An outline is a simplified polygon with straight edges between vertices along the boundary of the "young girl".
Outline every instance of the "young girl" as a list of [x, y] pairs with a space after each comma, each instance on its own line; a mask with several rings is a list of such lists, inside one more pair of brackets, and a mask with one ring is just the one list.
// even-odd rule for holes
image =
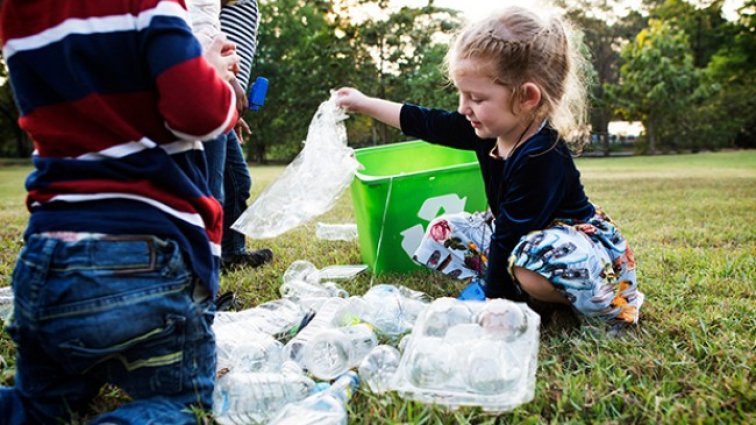
[[475, 151], [480, 164], [491, 214], [464, 213], [441, 216], [433, 221], [414, 256], [416, 261], [456, 278], [481, 278], [487, 297], [569, 304], [579, 313], [618, 324], [636, 324], [644, 296], [637, 289], [634, 258], [630, 247], [609, 218], [588, 201], [565, 139], [579, 134], [585, 120], [586, 98], [582, 79], [583, 61], [565, 23], [558, 16], [545, 20], [523, 8], [511, 7], [462, 31], [446, 56], [449, 76], [460, 94], [457, 113], [368, 97], [351, 87], [338, 90], [338, 104], [348, 110], [363, 113], [400, 129], [407, 135], [450, 147]]

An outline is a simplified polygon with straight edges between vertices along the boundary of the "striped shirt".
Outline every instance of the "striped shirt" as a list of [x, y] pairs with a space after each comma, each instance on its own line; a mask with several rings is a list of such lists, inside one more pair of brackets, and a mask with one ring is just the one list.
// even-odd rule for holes
[[259, 14], [257, 0], [239, 0], [226, 6], [221, 9], [220, 18], [221, 29], [227, 36], [230, 41], [234, 42], [237, 46], [236, 50], [240, 58], [240, 69], [236, 77], [241, 86], [246, 92], [251, 75], [252, 64], [256, 53], [258, 26], [259, 22], [258, 15]]
[[0, 13], [0, 39], [20, 114], [19, 125], [31, 135], [35, 149], [33, 160], [35, 169], [27, 180], [27, 205], [31, 214], [26, 234], [64, 231], [112, 234], [149, 234], [177, 240], [199, 278], [215, 293], [217, 286], [223, 209], [207, 190], [206, 164], [200, 140], [211, 139], [231, 129], [238, 119], [233, 91], [201, 56], [201, 49], [188, 24], [184, 0], [118, 0], [96, 1], [66, 0], [5, 0]]

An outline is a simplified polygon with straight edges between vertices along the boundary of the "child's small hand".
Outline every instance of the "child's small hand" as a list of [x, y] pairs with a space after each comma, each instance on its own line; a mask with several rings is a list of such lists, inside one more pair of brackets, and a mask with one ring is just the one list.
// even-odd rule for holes
[[368, 97], [358, 90], [350, 87], [346, 87], [336, 90], [336, 102], [337, 106], [341, 107], [350, 112], [362, 112], [363, 107], [366, 102]]
[[219, 76], [226, 81], [231, 81], [235, 76], [234, 70], [238, 69], [240, 58], [235, 52], [236, 47], [235, 44], [227, 40], [223, 34], [214, 38], [204, 55], [205, 59], [215, 68]]
[[236, 97], [236, 103], [237, 111], [240, 117], [242, 116], [244, 112], [248, 109], [248, 100], [245, 92], [236, 78], [234, 77], [229, 81], [231, 85], [234, 90]]

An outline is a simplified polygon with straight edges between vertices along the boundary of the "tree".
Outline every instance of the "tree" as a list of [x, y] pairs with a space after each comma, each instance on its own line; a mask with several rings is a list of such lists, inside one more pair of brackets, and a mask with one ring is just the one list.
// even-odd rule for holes
[[702, 147], [713, 148], [732, 146], [756, 148], [756, 72], [756, 36], [756, 16], [753, 12], [756, 7], [756, 0], [750, 0], [743, 5], [739, 12], [739, 19], [731, 25], [733, 34], [728, 43], [723, 43], [717, 52], [713, 54], [703, 74], [702, 90], [707, 95], [699, 105], [692, 119], [695, 124], [695, 133]]
[[[686, 35], [680, 30], [675, 29], [668, 23], [656, 20], [651, 20], [648, 27], [640, 32], [633, 42], [624, 47], [621, 54], [625, 62], [620, 69], [620, 82], [610, 90], [614, 100], [619, 105], [618, 112], [625, 117], [632, 119], [640, 119], [644, 124], [648, 141], [648, 152], [654, 154], [658, 146], [666, 149], [678, 147], [680, 139], [679, 125], [682, 114], [690, 100], [690, 96], [696, 88], [698, 81]], [[657, 143], [663, 140], [665, 144], [661, 146]]]
[[724, 17], [722, 9], [726, 0], [714, 0], [704, 7], [697, 7], [685, 0], [666, 0], [650, 10], [650, 18], [665, 21], [686, 33], [692, 50], [694, 67], [705, 68], [714, 53], [732, 38], [733, 28]]
[[608, 124], [614, 117], [614, 108], [611, 103], [611, 99], [606, 93], [608, 86], [616, 84], [619, 79], [619, 68], [621, 63], [620, 52], [620, 47], [633, 39], [638, 32], [646, 26], [646, 19], [636, 11], [629, 12], [624, 15], [617, 15], [615, 11], [617, 1], [601, 0], [575, 0], [568, 2], [564, 1], [560, 2], [560, 7], [564, 9], [569, 20], [576, 25], [583, 33], [583, 40], [588, 49], [594, 74], [594, 80], [591, 86], [591, 105], [590, 116], [592, 132], [601, 138], [604, 155], [609, 155], [609, 143]]
[[[370, 53], [375, 59], [374, 78], [364, 81], [361, 87], [367, 92], [383, 98], [387, 98], [399, 101], [407, 101], [449, 108], [455, 104], [456, 93], [447, 83], [442, 68], [444, 55], [448, 48], [447, 44], [435, 41], [440, 37], [451, 38], [451, 33], [462, 25], [457, 10], [435, 7], [432, 0], [425, 7], [417, 8], [404, 7], [388, 16], [373, 16], [353, 27], [354, 42]], [[377, 140], [373, 139], [373, 143], [379, 140], [383, 144], [399, 138], [399, 133], [382, 123], [373, 122], [373, 128], [377, 128]], [[357, 3], [363, 6], [370, 4], [384, 9], [389, 5], [387, 0], [358, 0]]]
[[333, 1], [271, 0], [261, 4], [261, 17], [258, 48], [253, 74], [267, 77], [271, 81], [266, 103], [260, 111], [247, 114], [253, 131], [252, 141], [248, 146], [248, 157], [264, 163], [270, 155], [283, 159], [291, 159], [300, 150], [311, 118], [320, 103], [328, 98], [330, 89], [340, 86], [352, 76], [361, 74], [361, 68], [365, 62], [364, 53], [350, 47], [348, 39], [337, 31], [346, 25], [335, 11]]
[[27, 157], [31, 154], [32, 148], [31, 143], [26, 134], [18, 125], [19, 112], [14, 101], [6, 66], [4, 61], [0, 60], [0, 81], [2, 81], [0, 88], [0, 155], [21, 158]]
[[[441, 101], [441, 106], [453, 105], [454, 93], [449, 87], [444, 86], [441, 65], [446, 46], [435, 42], [436, 34], [448, 33], [460, 24], [455, 12], [433, 7], [431, 2], [424, 8], [405, 8], [382, 17], [370, 17], [365, 22], [354, 23], [351, 13], [355, 6], [370, 4], [385, 6], [386, 1], [350, 0], [269, 0], [261, 4], [261, 19], [258, 50], [253, 74], [269, 77], [270, 83], [268, 98], [261, 111], [248, 113], [248, 119], [253, 131], [248, 156], [262, 163], [269, 158], [288, 160], [297, 154], [305, 137], [309, 122], [319, 103], [327, 99], [331, 89], [352, 84], [368, 93], [401, 101], [410, 99], [418, 103]], [[381, 127], [365, 116], [354, 116], [348, 123], [351, 143], [356, 145], [399, 140], [398, 132]]]

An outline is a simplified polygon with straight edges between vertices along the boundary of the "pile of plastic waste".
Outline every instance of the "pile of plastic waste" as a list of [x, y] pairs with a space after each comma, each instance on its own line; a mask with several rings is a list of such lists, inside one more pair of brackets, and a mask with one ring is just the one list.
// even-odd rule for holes
[[533, 398], [538, 341], [539, 317], [525, 305], [504, 300], [472, 301], [444, 298], [431, 301], [425, 294], [399, 285], [383, 284], [375, 285], [362, 295], [349, 295], [336, 280], [352, 277], [364, 268], [357, 266], [346, 266], [318, 269], [308, 261], [296, 261], [285, 271], [280, 291], [283, 297], [243, 311], [217, 313], [214, 325], [218, 349], [218, 380], [214, 396], [214, 409], [217, 421], [222, 424], [263, 423], [288, 424], [347, 424], [346, 404], [361, 381], [374, 393], [396, 391], [404, 398], [453, 407], [475, 405], [492, 412], [506, 411]]

